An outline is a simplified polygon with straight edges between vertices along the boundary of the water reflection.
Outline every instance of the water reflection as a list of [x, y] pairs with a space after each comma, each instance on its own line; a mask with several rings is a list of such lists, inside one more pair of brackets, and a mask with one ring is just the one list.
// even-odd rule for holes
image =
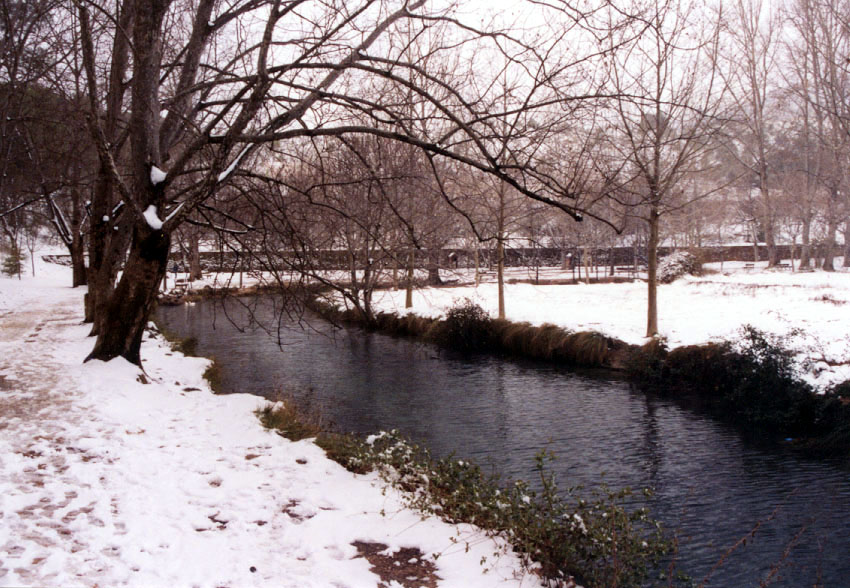
[[[791, 452], [746, 442], [731, 428], [669, 402], [631, 391], [626, 384], [610, 377], [580, 375], [538, 363], [505, 361], [490, 357], [467, 358], [415, 342], [356, 331], [336, 330], [322, 321], [311, 321], [307, 330], [282, 328], [282, 348], [276, 344], [277, 329], [268, 334], [248, 321], [246, 307], [229, 305], [227, 313], [247, 326], [240, 333], [208, 302], [192, 307], [163, 308], [159, 313], [171, 330], [199, 338], [198, 352], [216, 356], [222, 365], [224, 386], [229, 390], [271, 396], [279, 389], [308, 390], [340, 429], [366, 433], [395, 427], [440, 455], [455, 454], [495, 468], [505, 478], [532, 478], [533, 457], [544, 447], [556, 455], [555, 470], [561, 486], [594, 486], [602, 480], [612, 487], [655, 488], [655, 495], [649, 503], [654, 515], [679, 534], [681, 566], [700, 581], [725, 551], [761, 523], [754, 539], [734, 552], [710, 580], [714, 586], [757, 586], [776, 563], [784, 563], [777, 586], [812, 586], [821, 574], [824, 586], [850, 585], [850, 474], [843, 464], [807, 460]], [[268, 300], [248, 299], [259, 319], [271, 319]], [[793, 547], [787, 560], [782, 558], [787, 547]]]

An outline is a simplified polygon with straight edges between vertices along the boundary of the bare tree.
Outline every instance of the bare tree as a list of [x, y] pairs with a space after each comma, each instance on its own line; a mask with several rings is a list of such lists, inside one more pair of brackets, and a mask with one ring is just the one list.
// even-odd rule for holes
[[771, 150], [776, 121], [780, 118], [775, 96], [778, 80], [777, 71], [780, 54], [781, 15], [762, 0], [736, 0], [728, 15], [728, 48], [723, 54], [724, 66], [721, 70], [738, 113], [739, 131], [732, 150], [745, 173], [743, 180], [758, 193], [759, 205], [758, 217], [768, 251], [768, 263], [771, 268], [779, 262], [776, 250], [776, 211], [771, 164], [772, 155]]
[[825, 193], [825, 205], [822, 210], [825, 228], [823, 269], [834, 271], [833, 258], [836, 252], [836, 232], [850, 213], [848, 198], [848, 178], [845, 170], [850, 152], [850, 125], [847, 121], [850, 116], [850, 71], [847, 64], [847, 56], [850, 51], [850, 33], [846, 12], [850, 6], [839, 0], [799, 0], [793, 4], [790, 14], [797, 34], [792, 55], [795, 60], [795, 71], [800, 82], [796, 94], [805, 107], [807, 136], [814, 135], [812, 152], [816, 153], [817, 165], [807, 169], [814, 183]]
[[611, 197], [622, 204], [631, 206], [648, 224], [648, 300], [646, 337], [658, 334], [657, 281], [658, 249], [662, 216], [716, 192], [716, 185], [705, 186], [693, 183], [694, 178], [716, 167], [711, 154], [717, 148], [716, 137], [722, 105], [723, 85], [719, 83], [714, 65], [719, 42], [718, 25], [703, 26], [707, 22], [697, 6], [683, 2], [658, 0], [646, 16], [646, 29], [643, 35], [610, 69], [610, 82], [618, 95], [613, 101], [605, 150], [600, 152], [599, 166], [621, 189]]
[[[499, 178], [520, 193], [575, 215], [575, 194], [550, 177], [536, 172], [530, 157], [505, 159], [498, 156], [503, 137], [492, 137], [490, 121], [497, 101], [491, 86], [493, 75], [480, 46], [508, 57], [512, 65], [525, 71], [523, 109], [529, 112], [559, 108], [580, 64], [591, 57], [561, 59], [570, 47], [561, 23], [585, 21], [590, 15], [539, 5], [550, 16], [542, 33], [527, 41], [504, 30], [481, 30], [459, 20], [452, 7], [428, 8], [424, 0], [364, 0], [360, 2], [321, 2], [310, 0], [253, 0], [224, 6], [211, 0], [123, 0], [116, 4], [95, 0], [75, 0], [89, 102], [88, 122], [100, 161], [92, 201], [90, 310], [96, 342], [90, 358], [107, 360], [119, 356], [138, 363], [142, 333], [167, 265], [172, 233], [202, 206], [208, 206], [254, 160], [261, 145], [313, 137], [370, 134], [413, 145], [438, 158], [449, 158]], [[437, 59], [430, 63], [399, 53], [387, 39], [397, 27], [408, 23], [418, 35], [425, 35], [439, 23], [448, 25], [449, 33], [435, 38], [428, 51], [449, 56], [463, 54], [462, 67], [442, 68], [448, 61]], [[407, 89], [421, 103], [430, 105], [426, 125], [409, 125], [410, 109], [373, 90], [388, 84]], [[429, 84], [411, 81], [412, 70]], [[123, 271], [116, 285], [116, 270], [123, 259]], [[586, 88], [571, 97], [581, 101]]]

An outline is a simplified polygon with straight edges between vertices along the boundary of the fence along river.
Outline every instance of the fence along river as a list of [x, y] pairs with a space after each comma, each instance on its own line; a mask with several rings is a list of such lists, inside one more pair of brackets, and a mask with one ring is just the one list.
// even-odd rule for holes
[[708, 585], [730, 587], [758, 586], [776, 564], [782, 566], [776, 586], [849, 586], [850, 582], [850, 462], [808, 459], [789, 449], [761, 444], [697, 411], [635, 391], [611, 374], [574, 373], [551, 365], [485, 356], [468, 357], [443, 351], [426, 344], [353, 329], [336, 329], [321, 319], [308, 317], [300, 325], [290, 320], [275, 321], [271, 297], [259, 297], [225, 302], [203, 301], [191, 306], [161, 307], [157, 313], [167, 328], [182, 336], [197, 338], [199, 354], [218, 358], [225, 392], [244, 392], [272, 398], [280, 389], [318, 405], [339, 430], [366, 434], [395, 428], [439, 455], [453, 454], [495, 469], [505, 479], [533, 479], [534, 455], [546, 448], [557, 457], [552, 465], [561, 486], [654, 488], [654, 496], [647, 501], [653, 516], [679, 537], [678, 566], [699, 582], [731, 546], [762, 522], [754, 538], [738, 549], [714, 572]]

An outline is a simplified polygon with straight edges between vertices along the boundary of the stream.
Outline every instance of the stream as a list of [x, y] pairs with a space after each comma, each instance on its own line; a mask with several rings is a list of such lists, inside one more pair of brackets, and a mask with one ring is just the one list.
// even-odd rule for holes
[[[366, 434], [395, 428], [440, 456], [452, 454], [495, 470], [505, 479], [532, 479], [535, 455], [544, 448], [557, 456], [552, 465], [560, 486], [653, 488], [655, 494], [646, 501], [652, 515], [679, 538], [678, 567], [700, 582], [729, 548], [762, 522], [754, 537], [730, 555], [711, 576], [709, 586], [736, 587], [757, 586], [778, 564], [781, 578], [773, 586], [850, 586], [850, 461], [811, 459], [786, 448], [759, 442], [697, 410], [638, 392], [609, 372], [575, 372], [545, 363], [452, 353], [424, 343], [351, 329], [337, 329], [315, 316], [275, 323], [271, 297], [208, 301], [157, 310], [164, 326], [183, 337], [196, 337], [198, 354], [215, 357], [221, 368], [224, 392], [243, 392], [274, 398], [279, 391], [316, 406], [339, 430]], [[274, 325], [270, 332], [260, 326]]]

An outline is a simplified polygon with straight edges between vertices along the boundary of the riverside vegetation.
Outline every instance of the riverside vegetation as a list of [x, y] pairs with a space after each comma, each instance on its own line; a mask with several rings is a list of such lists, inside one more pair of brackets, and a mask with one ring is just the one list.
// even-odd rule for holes
[[288, 398], [257, 411], [263, 425], [292, 440], [311, 438], [335, 461], [354, 473], [378, 472], [385, 481], [402, 490], [410, 506], [424, 513], [437, 515], [449, 522], [474, 524], [490, 533], [502, 535], [525, 558], [529, 568], [542, 576], [550, 587], [569, 586], [572, 579], [586, 586], [640, 586], [673, 572], [661, 564], [673, 548], [673, 542], [667, 539], [658, 522], [651, 519], [646, 509], [628, 509], [624, 504], [632, 493], [629, 489], [615, 491], [603, 486], [587, 493], [580, 488], [559, 489], [547, 464], [554, 457], [544, 451], [537, 455], [535, 471], [539, 478], [536, 488], [524, 480], [503, 485], [497, 475], [485, 473], [478, 464], [449, 457], [436, 459], [425, 449], [403, 438], [395, 431], [385, 432], [362, 439], [357, 436], [328, 432], [319, 412], [303, 409]]
[[467, 298], [448, 310], [444, 319], [422, 317], [412, 314], [377, 313], [368, 324], [355, 312], [317, 301], [312, 302], [312, 308], [327, 319], [339, 323], [349, 323], [395, 335], [416, 337], [444, 347], [466, 352], [485, 352], [555, 362], [570, 366], [622, 370], [632, 384], [642, 391], [707, 406], [717, 418], [733, 423], [750, 433], [777, 439], [809, 452], [831, 455], [845, 455], [850, 448], [850, 380], [819, 394], [795, 373], [793, 353], [787, 348], [787, 338], [772, 336], [748, 325], [742, 328], [740, 341], [687, 346], [669, 350], [662, 339], [654, 338], [642, 346], [632, 345], [596, 332], [573, 332], [551, 324], [537, 326], [492, 318], [479, 306]]

